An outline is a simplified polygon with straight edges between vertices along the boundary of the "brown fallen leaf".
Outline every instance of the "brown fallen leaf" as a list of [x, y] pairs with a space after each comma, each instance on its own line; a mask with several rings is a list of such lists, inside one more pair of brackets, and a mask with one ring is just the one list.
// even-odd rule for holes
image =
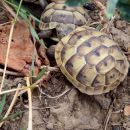
[[[21, 23], [17, 23], [14, 30], [13, 34], [12, 41], [9, 54], [8, 63], [7, 67], [11, 68], [17, 71], [22, 73], [24, 75], [29, 75], [31, 63], [32, 63], [32, 59], [34, 54], [37, 58], [36, 57], [35, 68], [35, 72], [37, 75], [39, 69], [38, 65], [40, 65], [40, 61], [38, 59], [37, 51], [34, 52], [36, 49], [31, 39], [30, 34], [29, 28], [26, 22], [25, 21], [21, 21]], [[11, 26], [10, 24], [5, 24], [7, 25], [0, 25], [0, 64], [4, 65], [5, 61], [6, 53], [8, 44], [8, 40]]]
[[124, 108], [124, 115], [126, 116], [130, 116], [130, 105], [126, 105]]

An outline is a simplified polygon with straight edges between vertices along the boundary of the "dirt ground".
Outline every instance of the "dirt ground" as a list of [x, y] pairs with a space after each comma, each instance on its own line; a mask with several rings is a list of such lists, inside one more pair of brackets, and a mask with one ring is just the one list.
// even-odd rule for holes
[[[33, 130], [130, 130], [130, 109], [128, 114], [126, 114], [127, 108], [130, 108], [130, 81], [129, 72], [125, 81], [118, 86], [117, 89], [105, 94], [97, 96], [91, 96], [83, 94], [76, 89], [72, 84], [68, 82], [64, 75], [60, 72], [53, 72], [49, 81], [44, 83], [40, 83], [39, 88], [33, 90]], [[130, 24], [123, 20], [117, 16], [114, 20], [110, 21], [108, 26], [104, 30], [112, 39], [119, 43], [119, 44], [130, 60], [129, 52], [128, 54], [130, 43]], [[26, 130], [28, 123], [28, 103], [27, 94], [25, 93], [19, 97], [13, 110], [12, 113], [21, 112], [15, 119], [7, 121], [0, 130]], [[24, 81], [22, 77], [17, 77], [7, 76], [5, 84], [6, 89], [14, 88], [19, 83], [24, 84]], [[90, 18], [92, 23], [99, 20], [98, 9], [93, 11], [88, 11]], [[5, 112], [8, 107], [12, 98], [11, 94], [7, 96], [7, 102]]]

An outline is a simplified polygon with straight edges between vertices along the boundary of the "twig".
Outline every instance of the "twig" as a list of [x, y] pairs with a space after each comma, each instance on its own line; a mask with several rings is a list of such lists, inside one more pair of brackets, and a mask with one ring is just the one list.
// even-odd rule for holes
[[94, 22], [88, 25], [90, 26], [97, 25], [97, 24], [101, 24], [101, 22], [97, 21], [99, 22]]
[[[3, 121], [6, 117], [7, 119], [7, 117], [10, 113], [17, 99], [19, 91], [19, 89], [16, 90], [18, 91], [16, 91], [12, 101], [4, 117], [3, 116]], [[4, 122], [4, 121], [0, 123], [0, 128], [1, 128]], [[22, 86], [19, 84], [18, 87], [19, 88]]]
[[56, 65], [55, 67], [47, 66], [44, 65], [40, 67], [43, 69], [43, 68], [47, 70], [47, 71], [51, 71], [52, 72], [53, 71], [58, 72], [59, 70], [59, 69]]
[[113, 16], [110, 21], [106, 23], [102, 29], [99, 31], [104, 31], [105, 29], [108, 33], [108, 30], [112, 25], [116, 17], [117, 16]]
[[12, 24], [10, 31], [9, 37], [7, 50], [5, 62], [4, 70], [1, 84], [0, 89], [0, 93], [1, 93], [4, 83], [5, 75], [8, 61], [9, 53], [10, 48], [13, 34], [14, 29], [16, 21], [17, 21], [17, 19], [21, 5], [22, 5], [22, 0], [20, 0], [20, 2], [17, 12], [16, 16], [13, 23]]
[[110, 106], [110, 109], [109, 110], [106, 118], [104, 122], [105, 126], [104, 125], [104, 130], [107, 130], [107, 126], [111, 115], [113, 110], [113, 105], [116, 100], [115, 98]]
[[125, 55], [129, 55], [130, 53], [130, 52], [124, 52]]
[[[28, 130], [32, 130], [32, 93], [30, 88], [28, 88], [28, 93], [29, 107], [29, 111], [28, 124]], [[29, 77], [26, 77], [26, 80], [27, 86], [31, 86], [30, 85]]]
[[42, 94], [46, 96], [51, 99], [57, 99], [61, 97], [71, 90], [72, 89], [68, 89], [66, 90], [62, 93], [54, 97], [53, 97], [50, 95], [49, 95], [42, 91], [42, 90], [39, 86], [38, 88], [41, 93]]
[[112, 108], [110, 108], [107, 115], [106, 119], [104, 124], [105, 124], [104, 130], [107, 130], [107, 126], [111, 115], [112, 113]]
[[7, 25], [12, 23], [12, 21], [8, 21], [10, 22], [5, 22], [0, 24], [0, 26], [2, 26]]
[[[6, 69], [6, 74], [17, 76], [22, 76], [24, 75], [18, 72], [15, 72], [7, 70]], [[5, 70], [0, 68], [0, 73], [3, 73], [4, 71]]]
[[[59, 124], [55, 124], [50, 122], [48, 122], [44, 119], [43, 118], [44, 121], [43, 122], [39, 122], [36, 124], [33, 125], [36, 126], [41, 125], [46, 123], [47, 124], [51, 124], [57, 126], [59, 126]], [[61, 125], [61, 127], [62, 127], [62, 126]]]
[[[60, 106], [53, 106], [40, 108], [38, 106], [36, 107], [37, 106], [32, 106], [32, 109], [35, 110], [42, 110], [47, 109], [56, 108]], [[30, 107], [28, 105], [24, 105], [24, 107], [28, 109]]]
[[25, 88], [19, 88], [15, 89], [7, 90], [1, 92], [0, 95], [7, 94], [7, 93], [14, 92], [19, 90], [23, 90]]
[[11, 42], [13, 33], [14, 27], [15, 24], [13, 23], [11, 27], [10, 33], [9, 37], [7, 50], [5, 62], [4, 70], [1, 84], [0, 89], [0, 93], [1, 93], [3, 86], [6, 72], [7, 65], [9, 53]]

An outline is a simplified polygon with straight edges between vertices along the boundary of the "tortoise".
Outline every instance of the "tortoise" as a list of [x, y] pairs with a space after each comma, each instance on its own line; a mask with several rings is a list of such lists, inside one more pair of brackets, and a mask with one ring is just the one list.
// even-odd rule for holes
[[124, 80], [128, 72], [129, 64], [126, 57], [123, 52], [120, 48], [118, 44], [108, 37], [105, 33], [98, 31], [91, 27], [83, 26], [82, 27], [78, 27], [70, 33], [61, 39], [55, 48], [55, 58], [58, 66], [62, 72], [73, 85], [83, 93], [85, 93], [89, 95], [97, 95], [101, 94], [106, 93], [115, 88]]
[[[42, 33], [44, 38], [51, 35], [51, 30], [56, 30], [56, 36], [59, 40], [60, 39], [71, 32], [72, 31], [78, 26], [82, 26], [86, 24], [87, 24], [89, 16], [87, 14], [85, 9], [81, 6], [71, 7], [65, 4], [65, 0], [51, 0], [52, 2], [46, 6], [46, 7], [41, 16], [41, 21], [42, 21], [39, 26], [40, 30], [44, 30], [39, 35], [41, 36]], [[48, 32], [49, 30], [50, 32], [49, 34]], [[46, 34], [47, 31], [47, 35]]]

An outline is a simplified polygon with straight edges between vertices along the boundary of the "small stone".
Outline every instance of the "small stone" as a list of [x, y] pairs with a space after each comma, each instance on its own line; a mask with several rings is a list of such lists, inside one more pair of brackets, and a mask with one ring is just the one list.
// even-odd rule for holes
[[94, 98], [99, 104], [103, 109], [109, 109], [111, 102], [111, 98], [109, 97], [105, 97], [105, 95], [103, 94], [101, 95], [95, 95]]
[[126, 116], [130, 116], [130, 105], [128, 105], [124, 107], [124, 115]]
[[46, 126], [47, 129], [52, 130], [53, 130], [53, 124], [52, 123], [48, 123]]
[[47, 55], [52, 58], [54, 58], [55, 48], [56, 45], [52, 45], [48, 48], [47, 53]]
[[117, 21], [116, 22], [116, 26], [115, 24], [116, 28], [121, 29], [126, 27], [127, 25], [125, 21], [119, 20]]

